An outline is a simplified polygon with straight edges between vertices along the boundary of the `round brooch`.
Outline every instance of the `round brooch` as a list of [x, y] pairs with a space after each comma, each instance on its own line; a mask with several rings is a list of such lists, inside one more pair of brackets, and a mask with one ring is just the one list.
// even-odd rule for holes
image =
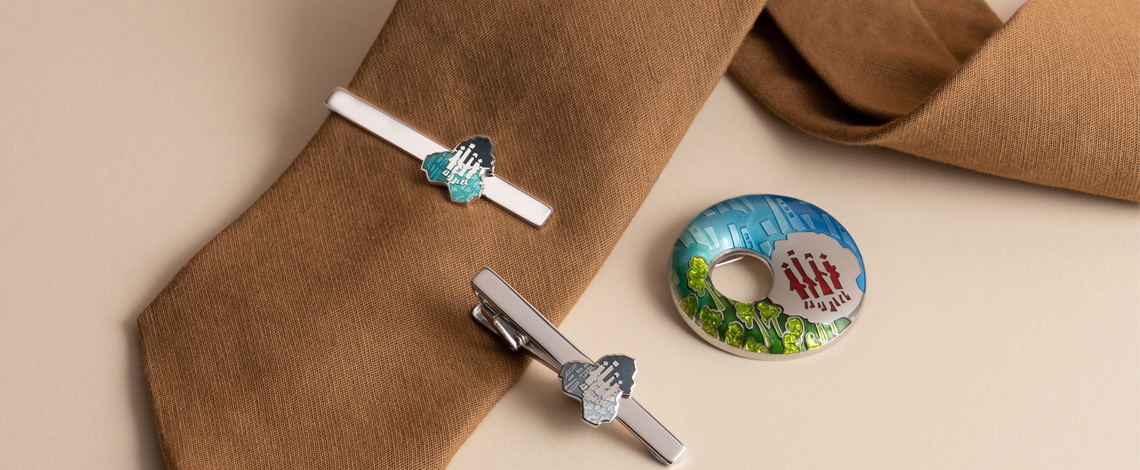
[[[790, 197], [774, 195], [748, 195], [722, 201], [702, 212], [687, 225], [675, 242], [669, 264], [669, 278], [675, 302], [686, 323], [700, 336], [719, 348], [744, 357], [758, 359], [807, 355], [830, 345], [846, 332], [857, 317], [864, 297], [866, 280], [861, 254], [850, 234], [834, 217], [812, 204]], [[711, 270], [719, 264], [741, 256], [753, 256], [762, 259], [772, 271], [772, 286], [766, 298], [750, 302], [733, 300], [719, 292], [710, 279]]]

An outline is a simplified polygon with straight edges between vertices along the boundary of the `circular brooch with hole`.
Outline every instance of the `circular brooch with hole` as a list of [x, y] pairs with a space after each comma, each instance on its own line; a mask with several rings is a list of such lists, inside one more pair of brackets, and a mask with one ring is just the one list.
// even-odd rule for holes
[[[702, 212], [686, 225], [674, 244], [669, 267], [671, 289], [680, 314], [697, 335], [727, 352], [754, 359], [798, 357], [816, 352], [832, 344], [849, 329], [856, 319], [863, 301], [866, 279], [862, 257], [851, 235], [834, 217], [812, 204], [790, 197], [774, 195], [748, 195], [722, 201]], [[745, 256], [759, 257], [772, 271], [772, 285], [767, 297], [754, 301], [738, 301], [725, 296], [712, 283], [710, 273], [718, 266]]]

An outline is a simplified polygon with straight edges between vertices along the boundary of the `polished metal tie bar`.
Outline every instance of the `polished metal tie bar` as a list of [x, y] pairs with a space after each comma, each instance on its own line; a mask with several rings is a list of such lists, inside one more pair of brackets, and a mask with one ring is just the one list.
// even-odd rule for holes
[[631, 396], [636, 368], [633, 359], [618, 355], [605, 356], [595, 363], [568, 340], [540, 313], [490, 268], [484, 267], [472, 279], [471, 283], [479, 302], [471, 314], [477, 322], [506, 341], [511, 350], [524, 349], [549, 368], [560, 374], [565, 392], [583, 402], [584, 420], [595, 426], [615, 418], [647, 445], [652, 455], [664, 464], [672, 464], [682, 460], [687, 448]]
[[[452, 150], [438, 143], [342, 88], [338, 88], [326, 99], [326, 106], [331, 110], [423, 162], [423, 168], [431, 182], [447, 186], [453, 202], [465, 203], [479, 196], [483, 196], [539, 228], [547, 221], [552, 212], [552, 208], [494, 174], [490, 140], [484, 137], [476, 137], [464, 141]], [[484, 155], [472, 154], [472, 149], [485, 148]]]

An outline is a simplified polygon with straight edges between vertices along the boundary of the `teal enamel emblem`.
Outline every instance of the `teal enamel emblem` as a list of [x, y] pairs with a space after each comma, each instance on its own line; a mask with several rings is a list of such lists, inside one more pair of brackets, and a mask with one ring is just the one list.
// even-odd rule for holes
[[492, 152], [492, 144], [487, 137], [475, 137], [464, 141], [451, 152], [441, 152], [428, 155], [423, 161], [422, 168], [431, 182], [448, 186], [451, 201], [465, 203], [483, 194], [483, 178], [493, 175], [494, 159]]

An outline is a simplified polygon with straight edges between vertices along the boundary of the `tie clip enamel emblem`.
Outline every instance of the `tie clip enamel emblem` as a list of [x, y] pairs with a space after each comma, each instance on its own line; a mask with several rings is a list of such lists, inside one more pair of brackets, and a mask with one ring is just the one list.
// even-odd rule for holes
[[490, 140], [485, 137], [474, 137], [465, 140], [453, 149], [445, 147], [422, 134], [342, 88], [338, 88], [326, 99], [326, 107], [423, 162], [421, 166], [430, 182], [447, 186], [451, 201], [464, 204], [475, 198], [483, 196], [532, 224], [541, 227], [551, 215], [552, 208], [494, 174], [494, 159]]
[[634, 399], [630, 396], [633, 389], [636, 366], [634, 359], [621, 355], [608, 355], [595, 362], [591, 360], [562, 335], [550, 322], [492, 270], [484, 266], [470, 282], [480, 303], [472, 312], [476, 321], [506, 341], [511, 350], [524, 349], [549, 368], [559, 373], [565, 393], [581, 401], [584, 421], [595, 426], [617, 419], [647, 445], [652, 455], [665, 464], [672, 464], [682, 460], [687, 448]]

